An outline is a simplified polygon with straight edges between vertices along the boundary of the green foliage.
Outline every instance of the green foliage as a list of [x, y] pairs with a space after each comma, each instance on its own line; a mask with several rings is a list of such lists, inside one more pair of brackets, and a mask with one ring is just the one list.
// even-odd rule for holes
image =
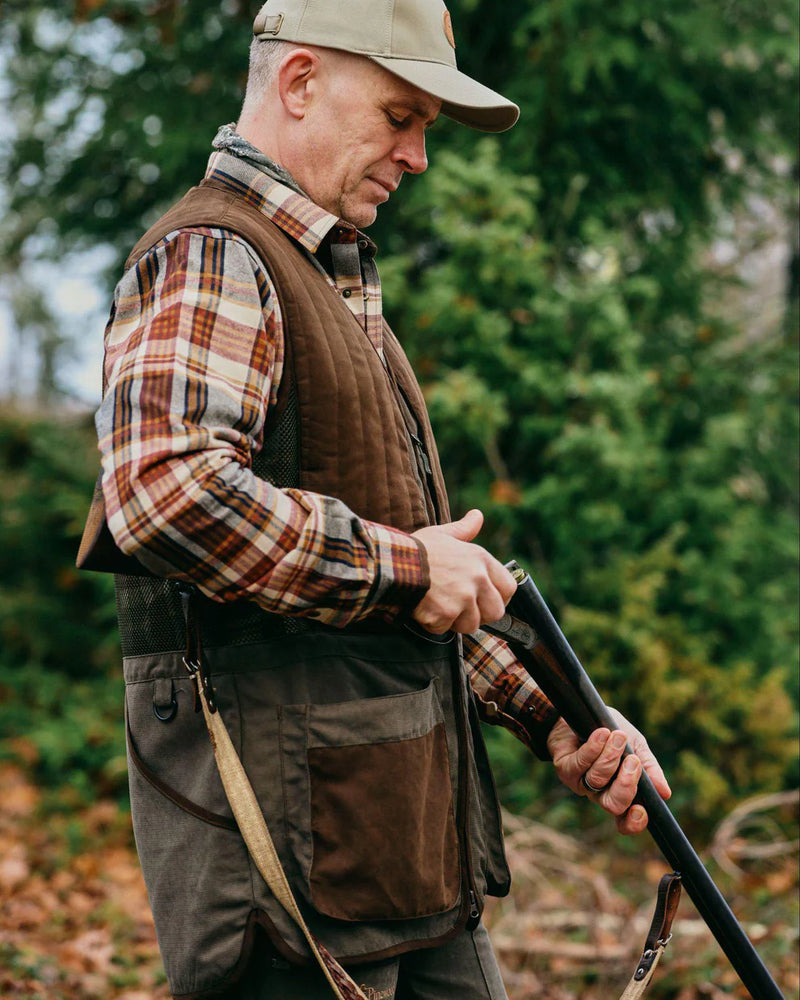
[[[709, 181], [719, 186], [726, 201], [738, 196], [748, 169], [763, 170], [771, 152], [796, 150], [796, 88], [798, 57], [798, 18], [794, 0], [779, 0], [770, 4], [694, 2], [621, 2], [599, 6], [587, 0], [513, 0], [503, 5], [503, 17], [491, 17], [488, 3], [471, 0], [455, 18], [462, 61], [490, 82], [507, 90], [524, 111], [519, 127], [502, 140], [506, 155], [516, 168], [535, 172], [548, 196], [543, 212], [544, 233], [562, 249], [579, 234], [584, 220], [600, 216], [619, 223], [645, 224], [641, 214], [667, 208], [674, 216], [671, 233], [709, 220]], [[733, 171], [725, 158], [735, 148], [743, 158]], [[461, 132], [459, 150], [471, 147], [471, 137]]]
[[58, 671], [74, 677], [95, 676], [110, 665], [116, 652], [114, 605], [111, 581], [98, 574], [79, 573], [74, 564], [83, 525], [99, 463], [91, 427], [60, 420], [31, 419], [0, 413], [0, 463], [5, 471], [0, 484], [0, 623], [1, 665], [20, 670], [40, 668]]
[[[647, 732], [694, 817], [709, 820], [733, 799], [789, 781], [796, 754], [796, 714], [789, 695], [797, 649], [796, 496], [790, 483], [796, 475], [796, 345], [780, 340], [738, 351], [732, 342], [737, 330], [703, 307], [699, 296], [667, 297], [656, 279], [623, 264], [634, 237], [592, 223], [593, 244], [585, 244], [574, 266], [541, 233], [541, 190], [534, 179], [501, 166], [496, 140], [482, 140], [469, 163], [448, 152], [413, 194], [413, 211], [428, 214], [439, 257], [423, 270], [396, 260], [386, 290], [398, 309], [397, 330], [426, 378], [426, 392], [458, 510], [480, 505], [487, 515], [489, 548], [523, 560], [539, 581], [604, 693]], [[518, 800], [521, 777], [503, 749], [505, 791]], [[680, 282], [700, 286], [704, 276], [687, 266]]]
[[[457, 512], [478, 505], [488, 515], [483, 543], [528, 565], [607, 698], [638, 721], [670, 770], [678, 801], [702, 823], [749, 792], [794, 782], [797, 686], [797, 256], [793, 262], [785, 324], [757, 340], [722, 305], [732, 290], [703, 261], [717, 226], [755, 190], [791, 217], [794, 190], [786, 174], [796, 168], [798, 49], [796, 0], [598, 4], [583, 0], [463, 0], [453, 8], [460, 64], [522, 105], [522, 123], [508, 135], [487, 139], [443, 121], [430, 138], [432, 166], [425, 178], [408, 179], [376, 223], [387, 312], [422, 377]], [[197, 0], [73, 0], [58, 7], [30, 0], [6, 6], [3, 41], [17, 137], [0, 151], [11, 206], [0, 231], [2, 269], [12, 273], [22, 259], [109, 242], [120, 261], [148, 223], [201, 175], [215, 126], [236, 117], [244, 79], [249, 25], [258, 4], [229, 0], [212, 7]], [[97, 675], [108, 661], [109, 595], [102, 580], [79, 581], [70, 566], [94, 460], [59, 429], [9, 422], [0, 427], [0, 449], [16, 460], [2, 487], [5, 508], [0, 550], [0, 630], [4, 666]], [[562, 809], [543, 768], [534, 771], [519, 745], [492, 735], [501, 788], [515, 807]]]
[[125, 748], [122, 708], [123, 685], [120, 671], [78, 679], [56, 671], [30, 666], [23, 668], [0, 665], [0, 757], [26, 760], [42, 785], [68, 790], [70, 806], [91, 802], [98, 795], [125, 795], [127, 791]]
[[100, 792], [121, 791], [124, 784], [124, 744], [122, 728], [122, 691], [112, 581], [100, 574], [79, 573], [73, 565], [98, 466], [92, 423], [33, 419], [0, 412], [0, 464], [4, 469], [0, 488], [0, 755], [26, 759], [44, 784], [69, 786], [81, 802]]
[[9, 177], [12, 211], [7, 220], [7, 252], [13, 259], [31, 235], [46, 244], [48, 256], [108, 241], [120, 251], [114, 272], [142, 231], [145, 219], [153, 220], [204, 171], [214, 127], [236, 117], [247, 69], [247, 38], [253, 15], [243, 1], [215, 5], [177, 0], [148, 4], [127, 0], [74, 0], [57, 6], [37, 1], [4, 12], [8, 78], [12, 88], [11, 109], [18, 131], [17, 143], [0, 155], [0, 166]]

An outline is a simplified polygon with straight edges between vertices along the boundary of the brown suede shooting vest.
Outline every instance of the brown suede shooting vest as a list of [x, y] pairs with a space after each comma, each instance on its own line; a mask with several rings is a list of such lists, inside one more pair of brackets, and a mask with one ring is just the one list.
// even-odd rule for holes
[[[250, 602], [203, 601], [201, 616], [205, 664], [212, 677], [217, 703], [256, 793], [288, 878], [311, 929], [340, 960], [358, 963], [445, 941], [477, 917], [484, 893], [503, 894], [509, 889], [497, 805], [472, 699], [454, 637], [425, 638], [404, 626], [367, 621], [343, 630], [271, 615]], [[202, 997], [236, 981], [246, 965], [258, 925], [290, 963], [307, 960], [306, 945], [256, 872], [229, 811], [201, 716], [193, 711], [191, 683], [182, 662], [183, 626], [174, 582], [141, 575], [137, 562], [121, 555], [105, 567], [115, 571], [124, 662], [130, 781], [134, 829], [170, 988], [176, 998]], [[165, 235], [178, 229], [206, 226], [237, 232], [257, 252], [271, 277], [283, 315], [287, 357], [277, 405], [270, 414], [253, 472], [281, 487], [298, 487], [342, 499], [358, 516], [408, 531], [450, 517], [441, 471], [421, 391], [399, 344], [384, 323], [385, 365], [351, 311], [298, 247], [260, 212], [230, 190], [206, 181], [192, 190], [142, 238], [127, 261], [130, 267]]]

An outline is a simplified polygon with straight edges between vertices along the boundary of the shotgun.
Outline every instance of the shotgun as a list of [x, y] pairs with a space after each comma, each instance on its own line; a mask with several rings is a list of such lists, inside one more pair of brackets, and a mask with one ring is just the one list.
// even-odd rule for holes
[[[506, 565], [517, 581], [518, 587], [503, 618], [483, 627], [507, 641], [536, 682], [577, 735], [585, 740], [598, 727], [617, 729], [616, 722], [564, 635], [528, 573], [513, 561]], [[734, 969], [754, 1000], [786, 1000], [666, 804], [643, 770], [635, 799], [648, 813], [648, 831], [669, 864], [681, 875], [684, 887]], [[633, 752], [627, 746], [625, 754]]]

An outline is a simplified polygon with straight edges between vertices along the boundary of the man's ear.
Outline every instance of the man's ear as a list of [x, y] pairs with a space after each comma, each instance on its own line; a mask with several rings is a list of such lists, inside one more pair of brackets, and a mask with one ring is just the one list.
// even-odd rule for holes
[[279, 97], [287, 113], [292, 117], [299, 120], [304, 117], [317, 90], [320, 64], [320, 56], [307, 48], [297, 48], [287, 55], [280, 64], [277, 76]]

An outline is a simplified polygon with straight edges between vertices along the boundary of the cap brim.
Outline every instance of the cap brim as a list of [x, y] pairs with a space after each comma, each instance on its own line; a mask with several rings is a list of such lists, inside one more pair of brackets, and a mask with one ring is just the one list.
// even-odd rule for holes
[[437, 62], [369, 55], [370, 59], [401, 78], [442, 101], [442, 114], [460, 123], [485, 132], [502, 132], [511, 128], [519, 118], [518, 106], [453, 67]]

